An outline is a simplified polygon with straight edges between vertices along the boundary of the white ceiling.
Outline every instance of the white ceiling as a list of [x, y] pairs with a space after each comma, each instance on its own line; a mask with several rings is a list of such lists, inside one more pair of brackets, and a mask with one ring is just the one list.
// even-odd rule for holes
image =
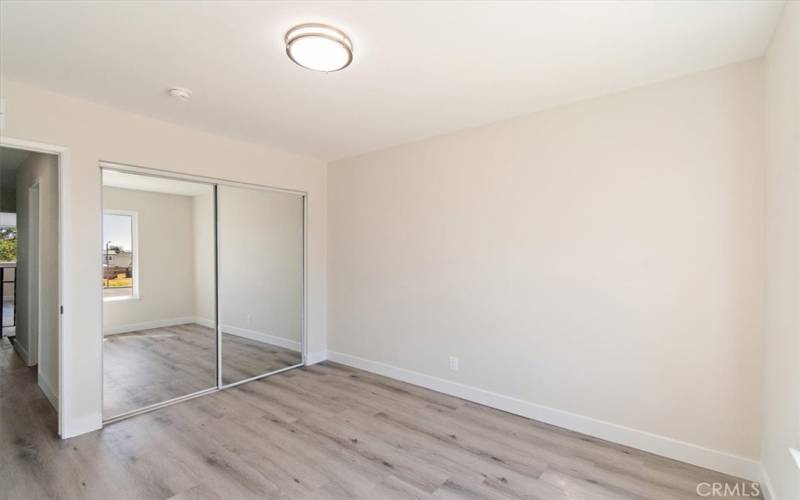
[[[783, 2], [737, 1], [540, 2], [152, 2], [0, 2], [0, 51], [2, 76], [174, 122], [326, 159], [335, 159], [527, 113], [583, 99], [761, 56], [781, 13]], [[284, 52], [282, 36], [290, 26], [308, 21], [327, 22], [345, 30], [354, 42], [354, 65], [341, 72], [329, 74], [310, 72], [292, 64]], [[175, 85], [189, 87], [195, 95], [187, 104], [167, 97], [165, 89]]]
[[188, 196], [194, 196], [211, 193], [213, 190], [213, 185], [209, 184], [171, 179], [152, 176], [133, 174], [107, 169], [103, 171], [102, 182], [104, 186], [126, 189]]

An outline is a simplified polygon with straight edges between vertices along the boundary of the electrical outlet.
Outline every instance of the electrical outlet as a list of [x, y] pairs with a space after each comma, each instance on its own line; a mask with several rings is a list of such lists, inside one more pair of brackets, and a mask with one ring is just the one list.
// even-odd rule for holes
[[459, 369], [459, 358], [455, 356], [450, 356], [449, 360], [449, 364], [450, 370], [454, 371], [458, 371]]

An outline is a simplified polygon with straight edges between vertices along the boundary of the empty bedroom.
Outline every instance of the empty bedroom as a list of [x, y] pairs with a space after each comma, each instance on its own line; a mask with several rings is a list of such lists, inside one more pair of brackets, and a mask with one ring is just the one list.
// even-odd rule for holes
[[0, 268], [2, 272], [0, 356], [0, 499], [540, 499], [545, 500], [800, 499], [800, 0], [482, 1], [1, 1], [0, 8]]

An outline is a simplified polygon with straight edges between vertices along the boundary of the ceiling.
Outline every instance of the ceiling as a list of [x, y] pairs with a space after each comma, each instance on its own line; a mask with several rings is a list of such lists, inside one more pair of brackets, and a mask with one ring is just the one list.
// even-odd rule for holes
[[171, 194], [186, 196], [194, 196], [213, 193], [213, 186], [209, 184], [171, 179], [154, 176], [131, 174], [114, 170], [104, 169], [102, 182], [104, 186], [133, 190]]
[[[734, 1], [540, 2], [130, 2], [0, 2], [0, 52], [2, 76], [177, 123], [329, 160], [479, 125], [763, 55], [784, 2]], [[308, 71], [293, 64], [284, 53], [282, 37], [289, 27], [308, 21], [327, 22], [348, 32], [354, 43], [354, 63], [342, 72], [327, 74]], [[191, 101], [186, 103], [167, 97], [166, 87], [185, 86], [195, 93]]]

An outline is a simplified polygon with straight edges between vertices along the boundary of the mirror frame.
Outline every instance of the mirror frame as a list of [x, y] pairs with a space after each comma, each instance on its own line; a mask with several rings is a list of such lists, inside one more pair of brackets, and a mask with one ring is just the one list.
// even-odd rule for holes
[[[216, 386], [129, 411], [103, 419], [102, 426], [178, 403], [261, 379], [306, 365], [308, 351], [307, 330], [308, 273], [308, 192], [227, 179], [185, 174], [179, 172], [101, 160], [99, 163], [101, 208], [99, 212], [100, 226], [99, 240], [102, 248], [103, 182], [103, 171], [108, 170], [131, 174], [207, 184], [213, 186], [214, 216], [214, 283], [215, 305], [214, 317], [216, 337]], [[220, 263], [219, 186], [226, 186], [286, 193], [301, 197], [302, 215], [302, 261], [301, 294], [301, 358], [300, 363], [227, 384], [222, 384], [222, 335], [221, 337], [219, 278]], [[101, 375], [104, 379], [103, 327], [100, 331], [101, 355]], [[101, 379], [101, 412], [104, 407], [104, 384]], [[104, 312], [102, 291], [101, 287], [99, 300], [101, 305], [101, 326]], [[103, 262], [101, 257], [97, 262]]]

